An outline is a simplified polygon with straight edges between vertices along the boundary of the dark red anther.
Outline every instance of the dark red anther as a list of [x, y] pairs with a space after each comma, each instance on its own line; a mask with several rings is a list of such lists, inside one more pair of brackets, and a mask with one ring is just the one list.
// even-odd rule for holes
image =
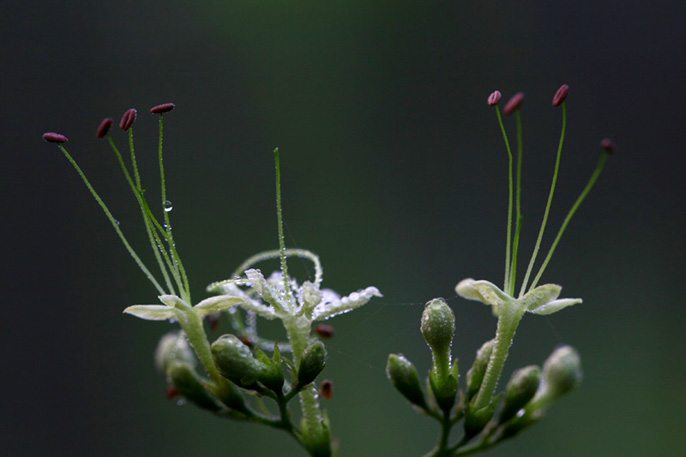
[[328, 339], [334, 336], [335, 332], [334, 327], [327, 325], [323, 324], [319, 324], [314, 328], [314, 332], [322, 339]]
[[168, 112], [175, 108], [175, 104], [173, 103], [168, 103], [164, 104], [158, 105], [150, 109], [151, 114], [159, 114]]
[[494, 106], [498, 104], [500, 100], [502, 95], [500, 91], [497, 90], [495, 91], [489, 95], [487, 102], [489, 106]]
[[169, 386], [166, 391], [166, 395], [169, 400], [172, 400], [178, 397], [179, 393], [177, 389], [173, 386]]
[[43, 134], [42, 137], [46, 142], [55, 143], [59, 144], [64, 143], [68, 141], [67, 137], [57, 133], [49, 132]]
[[110, 129], [114, 122], [115, 121], [111, 118], [105, 118], [100, 124], [97, 130], [96, 137], [98, 139], [102, 139], [106, 137]]
[[611, 154], [615, 152], [616, 148], [615, 143], [614, 145], [613, 141], [608, 138], [605, 138], [601, 140], [601, 146], [604, 151]]
[[126, 111], [122, 117], [119, 125], [122, 130], [126, 131], [132, 126], [136, 119], [137, 115], [137, 110], [132, 108]]
[[321, 385], [320, 390], [321, 393], [324, 398], [331, 399], [333, 396], [333, 383], [332, 381], [327, 379], [323, 381]]
[[243, 336], [239, 336], [239, 339], [242, 343], [250, 348], [253, 348], [254, 346], [254, 342], [246, 335], [241, 335]]
[[515, 111], [520, 108], [522, 103], [524, 99], [524, 93], [520, 92], [511, 97], [505, 106], [503, 111], [506, 115], [510, 115]]
[[220, 321], [220, 313], [213, 313], [205, 316], [205, 320], [212, 331], [217, 331]]
[[554, 96], [552, 104], [552, 106], [557, 107], [561, 105], [565, 100], [569, 92], [569, 86], [567, 85], [562, 85], [558, 90]]

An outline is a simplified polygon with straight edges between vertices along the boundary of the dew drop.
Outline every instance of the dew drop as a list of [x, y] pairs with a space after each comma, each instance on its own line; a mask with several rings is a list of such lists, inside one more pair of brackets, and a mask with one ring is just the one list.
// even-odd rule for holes
[[167, 200], [166, 200], [163, 205], [165, 213], [166, 212], [171, 212], [173, 208], [173, 205], [171, 201]]
[[121, 226], [119, 225], [121, 224], [119, 220], [115, 219], [115, 222], [117, 226]]
[[179, 398], [176, 402], [177, 406], [184, 406], [186, 402], [185, 399], [181, 398]]

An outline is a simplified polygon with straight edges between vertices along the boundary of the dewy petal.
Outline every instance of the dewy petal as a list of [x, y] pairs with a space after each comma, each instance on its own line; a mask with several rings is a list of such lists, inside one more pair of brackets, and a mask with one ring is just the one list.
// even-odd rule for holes
[[463, 297], [468, 299], [480, 301], [485, 304], [492, 305], [498, 305], [505, 302], [509, 302], [514, 299], [508, 295], [491, 282], [483, 280], [476, 281], [469, 279], [467, 279], [460, 282], [456, 288], [456, 291]]
[[220, 312], [240, 304], [244, 301], [243, 298], [223, 295], [208, 298], [200, 302], [193, 307], [200, 316]]
[[554, 284], [544, 284], [528, 292], [519, 300], [523, 307], [528, 311], [535, 312], [535, 310], [557, 299], [561, 291], [561, 286]]
[[582, 299], [557, 299], [559, 300], [554, 300], [535, 309], [530, 312], [540, 315], [548, 315], [559, 311], [567, 307], [575, 304], [582, 303]]
[[177, 318], [175, 308], [164, 305], [134, 305], [125, 309], [123, 312], [146, 320], [168, 320]]
[[266, 281], [260, 270], [254, 269], [250, 269], [245, 271], [246, 276], [251, 283], [254, 290], [267, 302], [272, 305], [277, 313], [284, 314], [290, 314], [290, 308], [287, 303], [278, 297], [279, 293]]
[[325, 302], [321, 303], [314, 308], [312, 320], [323, 320], [328, 319], [336, 315], [348, 312], [365, 304], [373, 297], [382, 297], [382, 295], [377, 288], [372, 286], [357, 292], [353, 292], [349, 296], [334, 300], [330, 302]]

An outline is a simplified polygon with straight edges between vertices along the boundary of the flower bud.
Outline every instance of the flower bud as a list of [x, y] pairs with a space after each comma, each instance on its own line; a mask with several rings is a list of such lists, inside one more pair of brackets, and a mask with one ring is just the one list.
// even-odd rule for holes
[[298, 369], [297, 380], [298, 386], [305, 386], [313, 382], [326, 365], [327, 352], [324, 344], [320, 341], [315, 341], [305, 349]]
[[467, 401], [471, 400], [478, 392], [482, 384], [493, 349], [495, 345], [495, 339], [485, 342], [477, 352], [475, 360], [473, 365], [467, 373]]
[[228, 334], [220, 337], [211, 345], [211, 351], [215, 364], [222, 375], [227, 378], [242, 385], [249, 385], [255, 382], [261, 374], [265, 372], [266, 368], [265, 364], [257, 360], [253, 355], [249, 347], [244, 344], [239, 338], [234, 335]]
[[546, 361], [543, 368], [543, 377], [545, 381], [545, 389], [548, 395], [552, 398], [557, 398], [570, 392], [580, 385], [582, 378], [582, 374], [580, 357], [577, 351], [570, 346], [562, 346], [555, 350]]
[[221, 409], [219, 402], [207, 391], [201, 379], [191, 366], [184, 362], [174, 361], [169, 365], [168, 372], [171, 383], [178, 393], [191, 402], [203, 409], [207, 409], [213, 411], [217, 411]]
[[450, 308], [442, 298], [438, 298], [432, 300], [427, 303], [423, 312], [421, 320], [421, 331], [425, 340], [432, 350], [433, 356], [434, 371], [439, 374], [440, 382], [446, 377], [449, 371], [451, 355], [450, 352], [453, 336], [455, 332], [455, 318], [454, 314]]
[[426, 409], [427, 406], [424, 394], [421, 387], [419, 377], [416, 369], [412, 363], [401, 354], [390, 354], [388, 360], [386, 371], [388, 378], [396, 389], [409, 401], [413, 404]]
[[259, 361], [265, 364], [265, 370], [261, 373], [257, 379], [258, 381], [271, 390], [275, 392], [282, 392], [284, 381], [284, 377], [282, 369], [282, 358], [278, 346], [275, 342], [273, 358], [271, 360], [258, 346], [256, 349], [258, 362]]
[[196, 360], [192, 350], [183, 332], [179, 331], [172, 331], [164, 335], [159, 341], [154, 354], [154, 364], [157, 370], [161, 373], [166, 374], [169, 366], [173, 362], [177, 361], [186, 363], [192, 367], [196, 365]]
[[514, 372], [505, 390], [505, 397], [503, 407], [500, 414], [499, 422], [504, 423], [516, 415], [518, 411], [525, 407], [535, 395], [539, 388], [541, 377], [541, 371], [539, 367], [532, 365], [520, 369]]
[[487, 425], [494, 415], [496, 406], [498, 402], [497, 399], [479, 410], [468, 409], [465, 417], [464, 428], [465, 438], [469, 437], [470, 438], [479, 434]]

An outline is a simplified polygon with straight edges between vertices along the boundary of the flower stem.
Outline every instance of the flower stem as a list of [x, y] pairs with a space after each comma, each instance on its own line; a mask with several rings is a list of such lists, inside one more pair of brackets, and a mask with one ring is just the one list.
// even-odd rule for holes
[[282, 199], [281, 201], [281, 181], [279, 148], [275, 148], [274, 151], [276, 175], [276, 197], [277, 209], [278, 231], [279, 244], [281, 267], [284, 279], [284, 286], [288, 299], [289, 303], [291, 303], [292, 299], [290, 287], [290, 283], [287, 266], [285, 243], [283, 228]]
[[495, 107], [498, 120], [506, 147], [508, 156], [508, 182], [509, 186], [508, 203], [507, 230], [506, 250], [504, 288], [506, 290], [509, 283], [511, 255], [512, 227], [513, 205], [514, 194], [513, 187], [513, 159], [511, 147], [503, 123], [501, 114], [498, 106], [496, 105]]
[[566, 127], [566, 103], [562, 102], [562, 116], [563, 114], [562, 126], [553, 177], [547, 202], [546, 207], [540, 229], [536, 243], [520, 290], [519, 297], [523, 296], [526, 292], [526, 287], [536, 259], [545, 230], [552, 202], [557, 181], [563, 145], [565, 137]]

